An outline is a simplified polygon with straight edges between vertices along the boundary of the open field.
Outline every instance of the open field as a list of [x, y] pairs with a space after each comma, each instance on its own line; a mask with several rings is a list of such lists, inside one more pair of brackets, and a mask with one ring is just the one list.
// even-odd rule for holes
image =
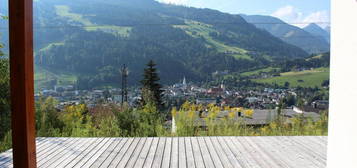
[[57, 83], [61, 85], [61, 84], [65, 85], [70, 84], [75, 84], [77, 77], [74, 75], [70, 73], [62, 72], [51, 72], [39, 66], [36, 66], [35, 69], [35, 90], [38, 91], [41, 89], [46, 88], [48, 88], [49, 84], [50, 86], [52, 82], [57, 81]]
[[97, 25], [93, 23], [88, 19], [84, 16], [80, 14], [70, 12], [70, 8], [68, 6], [62, 5], [57, 5], [55, 6], [56, 10], [56, 13], [57, 15], [68, 19], [71, 21], [79, 23], [83, 25], [85, 30], [88, 31], [102, 31], [104, 32], [113, 34], [113, 35], [126, 37], [129, 36], [130, 32], [132, 28], [130, 27], [121, 26], [109, 25]]
[[220, 33], [213, 29], [211, 25], [206, 24], [194, 21], [186, 21], [186, 25], [176, 25], [173, 27], [178, 28], [179, 28], [183, 30], [189, 35], [196, 38], [203, 37], [206, 41], [207, 42], [209, 47], [214, 47], [220, 52], [224, 53], [229, 52], [234, 54], [232, 54], [235, 58], [240, 59], [247, 59], [251, 60], [250, 56], [246, 54], [248, 52], [247, 51], [241, 48], [236, 47], [227, 45], [221, 42], [214, 39], [210, 36], [210, 33]]
[[291, 72], [281, 73], [279, 77], [275, 77], [262, 79], [254, 79], [253, 81], [261, 83], [265, 83], [283, 85], [286, 83], [284, 82], [289, 82], [291, 87], [295, 87], [299, 86], [304, 87], [316, 87], [314, 86], [321, 87], [322, 82], [329, 79], [329, 68], [316, 68], [318, 69], [295, 72]]
[[279, 68], [267, 67], [268, 68], [257, 69], [257, 70], [246, 72], [240, 74], [243, 76], [247, 76], [258, 75], [263, 72], [270, 72], [275, 70], [279, 70]]

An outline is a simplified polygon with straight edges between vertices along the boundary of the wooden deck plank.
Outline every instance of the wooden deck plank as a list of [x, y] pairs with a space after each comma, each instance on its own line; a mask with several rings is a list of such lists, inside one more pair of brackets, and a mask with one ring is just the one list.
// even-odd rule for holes
[[[0, 163], [0, 167], [11, 167], [13, 166], [12, 153], [9, 153], [8, 157], [4, 160], [3, 160], [1, 165]], [[51, 141], [49, 140], [50, 141], [46, 141], [41, 144], [37, 147], [39, 149], [36, 149], [37, 155], [40, 155], [42, 151], [44, 151], [47, 147], [49, 145], [54, 145], [49, 143]], [[56, 139], [55, 138], [56, 142], [60, 143], [65, 139], [63, 138], [59, 138], [61, 139]]]
[[45, 167], [50, 167], [48, 166], [55, 167], [59, 167], [57, 166], [63, 163], [67, 160], [69, 160], [69, 158], [76, 157], [78, 153], [77, 151], [81, 149], [84, 145], [91, 142], [91, 139], [93, 142], [93, 139], [85, 138], [78, 138], [82, 140], [77, 143], [79, 144], [74, 144], [70, 146], [60, 155], [59, 155], [51, 160], [47, 162], [43, 165], [40, 166]]
[[91, 145], [89, 146], [84, 150], [82, 152], [79, 156], [80, 157], [77, 157], [66, 165], [65, 167], [81, 167], [88, 159], [89, 157], [90, 159], [93, 154], [93, 153], [97, 151], [98, 147], [103, 145], [104, 142], [105, 144], [106, 139], [102, 138], [97, 138], [100, 140], [95, 142], [95, 145]]
[[[118, 155], [120, 155], [120, 153], [123, 153], [123, 150], [126, 150], [125, 146], [127, 145], [128, 146], [132, 143], [133, 139], [134, 138], [122, 138], [122, 139], [112, 150], [109, 150], [110, 152], [109, 156], [106, 157], [104, 161], [100, 164], [95, 164], [90, 167], [94, 168], [101, 167], [105, 168], [110, 166], [110, 165], [114, 160], [118, 160], [119, 163], [120, 159]], [[104, 155], [103, 157], [105, 157]], [[118, 159], [117, 157], [118, 156]]]
[[[5, 152], [0, 154], [0, 167], [3, 167], [7, 166], [12, 165], [12, 149], [9, 150]], [[45, 146], [47, 141], [51, 138], [46, 139], [38, 138], [37, 148], [36, 150], [37, 154], [42, 150], [43, 146]]]
[[64, 167], [68, 164], [73, 160], [81, 155], [88, 147], [92, 145], [96, 145], [96, 142], [99, 140], [96, 138], [89, 138], [87, 139], [90, 140], [83, 144], [78, 144], [78, 146], [74, 148], [71, 149], [70, 153], [67, 153], [67, 155], [63, 157], [66, 158], [61, 160], [63, 161], [55, 163], [56, 167]]
[[316, 157], [316, 159], [322, 162], [325, 162], [326, 160], [326, 156], [323, 151], [323, 149], [317, 148], [310, 143], [307, 139], [303, 140], [301, 140], [297, 137], [283, 137], [283, 139], [285, 139], [290, 140], [290, 141], [295, 143], [300, 150], [303, 151], [308, 152], [310, 156], [315, 157]]
[[173, 137], [172, 140], [171, 152], [170, 163], [170, 168], [178, 168], [179, 166], [179, 150], [178, 137]]
[[191, 143], [193, 151], [194, 158], [195, 164], [197, 168], [203, 168], [205, 167], [205, 163], [204, 163], [200, 148], [198, 143], [197, 138], [191, 137], [190, 140], [191, 138]]
[[242, 167], [247, 168], [260, 168], [261, 166], [251, 155], [250, 151], [246, 150], [246, 148], [238, 141], [240, 140], [233, 137], [228, 137], [227, 141], [227, 145], [233, 149], [236, 149], [232, 152], [235, 153], [236, 158], [242, 163]]
[[224, 153], [225, 153], [228, 159], [233, 166], [237, 168], [242, 168], [242, 166], [234, 155], [230, 149], [226, 144], [224, 140], [224, 138], [227, 138], [225, 137], [215, 137], [222, 148]]
[[326, 156], [327, 150], [328, 149], [324, 148], [322, 144], [316, 141], [315, 142], [316, 138], [310, 137], [300, 137], [297, 136], [293, 137], [289, 137], [292, 139], [299, 142], [305, 146], [309, 149], [310, 149], [318, 153], [320, 157], [326, 160]]
[[112, 160], [108, 160], [111, 162], [106, 166], [102, 165], [101, 167], [116, 167], [120, 162], [123, 158], [123, 156], [127, 153], [129, 148], [134, 144], [138, 142], [140, 140], [137, 138], [128, 138], [128, 139], [121, 149], [120, 150]]
[[100, 155], [89, 167], [96, 167], [96, 168], [100, 166], [111, 154], [114, 150], [114, 149], [122, 140], [122, 138], [112, 138], [112, 143], [110, 143], [110, 145], [106, 148], [107, 149], [103, 148], [104, 150]]
[[143, 166], [141, 167], [146, 168], [151, 168], [153, 164], [156, 152], [158, 148], [159, 140], [159, 138], [155, 137], [157, 138], [153, 138], [150, 148], [150, 149], [146, 158]]
[[104, 153], [113, 142], [114, 144], [114, 138], [106, 138], [107, 140], [102, 146], [98, 148], [99, 149], [95, 152], [94, 153], [87, 161], [84, 161], [85, 164], [82, 166], [80, 167], [89, 167]]
[[[306, 164], [305, 159], [298, 154], [299, 153], [293, 152], [290, 148], [290, 150], [284, 145], [279, 141], [281, 143], [276, 143], [276, 141], [274, 141], [278, 138], [272, 137], [257, 137], [257, 143], [267, 147], [269, 146], [270, 147], [266, 149], [269, 150], [271, 156], [281, 160], [287, 164], [289, 166], [287, 167], [298, 168], [304, 167], [305, 168], [313, 167], [316, 165], [310, 164]], [[288, 156], [290, 157], [285, 157]]]
[[184, 137], [185, 143], [186, 159], [187, 163], [186, 164], [188, 168], [194, 168], [196, 167], [195, 164], [194, 158], [192, 145], [191, 144], [191, 138], [187, 137]]
[[137, 161], [139, 158], [140, 154], [141, 154], [146, 142], [148, 138], [141, 138], [141, 139], [135, 149], [132, 153], [132, 156], [131, 154], [127, 163], [123, 164], [123, 166], [119, 165], [116, 167], [124, 167], [135, 168], [134, 166]]
[[[143, 138], [134, 138], [133, 143], [131, 143], [131, 144], [127, 150], [123, 155], [120, 155], [123, 157], [120, 157], [120, 162], [119, 160], [118, 164], [114, 164], [113, 167], [117, 167], [121, 168], [125, 166], [130, 159], [132, 155], [133, 155], [136, 148], [140, 142], [141, 140], [142, 142]], [[112, 163], [114, 163], [113, 161]]]
[[81, 141], [85, 140], [86, 139], [77, 138], [73, 138], [73, 140], [62, 144], [59, 148], [54, 149], [50, 152], [46, 153], [47, 154], [42, 156], [46, 157], [46, 159], [42, 159], [38, 158], [37, 165], [39, 167], [48, 167], [49, 165], [49, 164], [63, 156], [64, 153], [65, 155], [66, 149], [67, 149], [73, 146], [77, 145], [81, 143]]
[[95, 138], [95, 142], [94, 140], [93, 145], [92, 144], [88, 144], [82, 148], [80, 150], [78, 154], [74, 158], [68, 159], [69, 161], [66, 165], [62, 164], [58, 167], [73, 167], [84, 158], [85, 158], [88, 153], [100, 143], [105, 139], [101, 138]]
[[42, 159], [46, 154], [54, 150], [58, 147], [59, 147], [65, 143], [67, 143], [71, 141], [72, 140], [74, 139], [66, 138], [61, 138], [59, 139], [55, 139], [45, 142], [47, 143], [43, 146], [44, 147], [38, 150], [40, 150], [37, 155], [37, 156], [38, 159]]
[[205, 167], [209, 168], [213, 168], [215, 167], [215, 163], [214, 165], [213, 160], [209, 151], [203, 138], [204, 137], [198, 137], [196, 138], [202, 155], [203, 161], [205, 165]]
[[[37, 138], [38, 167], [119, 167], [172, 168], [210, 167], [221, 168], [225, 167], [232, 168], [240, 167], [245, 168], [298, 168], [302, 167], [311, 168], [322, 168], [326, 166], [326, 153], [327, 137], [321, 136], [305, 136], [297, 137], [293, 136], [251, 137], [175, 137], [145, 138]], [[3, 153], [0, 153], [0, 167], [13, 167], [12, 160], [11, 149]]]
[[228, 157], [221, 146], [216, 137], [209, 137], [208, 141], [209, 140], [210, 140], [212, 145], [213, 145], [213, 149], [214, 147], [216, 151], [222, 164], [223, 164], [223, 167], [231, 168], [235, 168], [234, 167], [229, 160]]
[[155, 145], [152, 144], [154, 138], [150, 137], [148, 137], [143, 147], [141, 152], [140, 152], [139, 156], [136, 161], [135, 165], [132, 167], [143, 167], [146, 160], [149, 154], [150, 150], [151, 147]]
[[169, 137], [167, 139], [166, 137], [165, 147], [163, 156], [162, 160], [161, 167], [165, 167], [169, 168], [170, 166], [171, 155], [172, 143], [172, 139], [173, 138]]
[[210, 154], [213, 162], [216, 168], [223, 168], [223, 165], [220, 158], [215, 149], [213, 145], [209, 139], [209, 137], [203, 137], [204, 143], [205, 143]]
[[154, 159], [152, 164], [152, 168], [160, 168], [161, 166], [164, 153], [165, 149], [166, 141], [167, 138], [163, 137], [160, 137], [159, 140], [157, 148], [155, 152]]
[[311, 163], [315, 164], [316, 167], [325, 167], [326, 161], [316, 154], [316, 152], [309, 149], [308, 149], [300, 143], [295, 140], [292, 140], [295, 138], [284, 137], [280, 137], [279, 141], [283, 144], [290, 147], [287, 149], [294, 151], [299, 154], [310, 160], [310, 164]]
[[100, 138], [103, 140], [92, 148], [87, 150], [86, 149], [86, 153], [85, 156], [80, 159], [75, 165], [74, 163], [74, 167], [84, 167], [83, 165], [94, 156], [103, 145], [107, 144], [107, 143], [109, 139], [107, 138]]
[[256, 165], [260, 165], [257, 167], [262, 167], [262, 168], [270, 166], [259, 153], [256, 148], [255, 150], [250, 144], [245, 141], [244, 142], [244, 137], [234, 137], [233, 141], [234, 141], [237, 146], [241, 148], [239, 149], [244, 149], [246, 153], [245, 157], [247, 157], [247, 159], [251, 160], [250, 164], [251, 163], [256, 166]]
[[273, 163], [283, 168], [289, 168], [289, 164], [286, 158], [286, 157], [281, 156], [277, 156], [280, 154], [276, 152], [277, 150], [275, 147], [268, 138], [264, 138], [264, 139], [260, 141], [259, 137], [252, 137], [247, 139], [251, 141], [252, 145], [253, 144], [256, 146], [264, 157]]
[[257, 153], [256, 154], [267, 163], [269, 167], [286, 167], [282, 163], [276, 160], [267, 154], [265, 150], [264, 152], [264, 148], [262, 148], [254, 141], [253, 137], [243, 137], [243, 141], [245, 141], [247, 145], [247, 146], [251, 146], [253, 150], [257, 151]]
[[178, 164], [180, 168], [187, 168], [186, 150], [185, 139], [184, 137], [179, 137], [178, 140], [179, 141], [178, 144], [178, 151], [179, 149], [178, 153], [179, 157], [178, 155], [179, 160], [178, 158], [179, 163]]

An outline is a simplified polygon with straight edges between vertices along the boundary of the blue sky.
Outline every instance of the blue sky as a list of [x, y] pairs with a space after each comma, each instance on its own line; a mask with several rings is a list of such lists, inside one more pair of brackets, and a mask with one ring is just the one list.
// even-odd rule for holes
[[157, 0], [157, 1], [166, 3], [170, 3], [189, 6], [201, 8], [209, 8], [233, 14], [240, 14], [240, 13], [252, 15], [252, 14], [267, 15], [278, 17], [286, 22], [291, 23], [297, 26], [302, 27], [307, 25], [302, 23], [320, 22], [320, 26], [324, 27], [329, 24], [321, 22], [330, 22], [330, 0]]

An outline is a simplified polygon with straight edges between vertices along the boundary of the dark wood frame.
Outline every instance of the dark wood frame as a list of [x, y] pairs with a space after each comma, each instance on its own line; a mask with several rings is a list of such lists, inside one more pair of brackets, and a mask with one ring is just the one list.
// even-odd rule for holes
[[33, 52], [33, 0], [9, 0], [9, 24], [10, 56], [10, 73], [11, 95], [12, 125], [13, 163], [14, 167], [35, 168], [36, 166], [35, 120], [34, 99], [34, 75]]

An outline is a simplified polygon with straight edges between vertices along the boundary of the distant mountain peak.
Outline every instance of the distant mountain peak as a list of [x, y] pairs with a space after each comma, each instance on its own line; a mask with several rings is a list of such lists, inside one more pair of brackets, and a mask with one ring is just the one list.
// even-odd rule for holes
[[324, 29], [315, 23], [310, 23], [310, 24], [304, 27], [304, 29], [317, 29], [324, 30]]
[[312, 23], [307, 26], [303, 28], [306, 31], [310, 33], [315, 36], [323, 37], [326, 41], [330, 43], [330, 36], [329, 32], [324, 29], [318, 25], [314, 23]]
[[327, 27], [326, 26], [324, 30], [330, 34], [331, 30], [331, 28], [332, 27], [328, 26]]
[[[248, 22], [254, 25], [259, 28], [267, 31], [276, 37], [288, 43], [299, 47], [303, 49], [311, 54], [313, 53], [317, 53], [329, 51], [329, 45], [325, 38], [319, 36], [323, 35], [315, 35], [305, 30], [290, 24], [286, 23], [280, 19], [272, 16], [256, 15], [247, 15], [241, 14], [242, 17]], [[319, 26], [315, 24], [311, 24], [309, 29], [321, 31]]]

